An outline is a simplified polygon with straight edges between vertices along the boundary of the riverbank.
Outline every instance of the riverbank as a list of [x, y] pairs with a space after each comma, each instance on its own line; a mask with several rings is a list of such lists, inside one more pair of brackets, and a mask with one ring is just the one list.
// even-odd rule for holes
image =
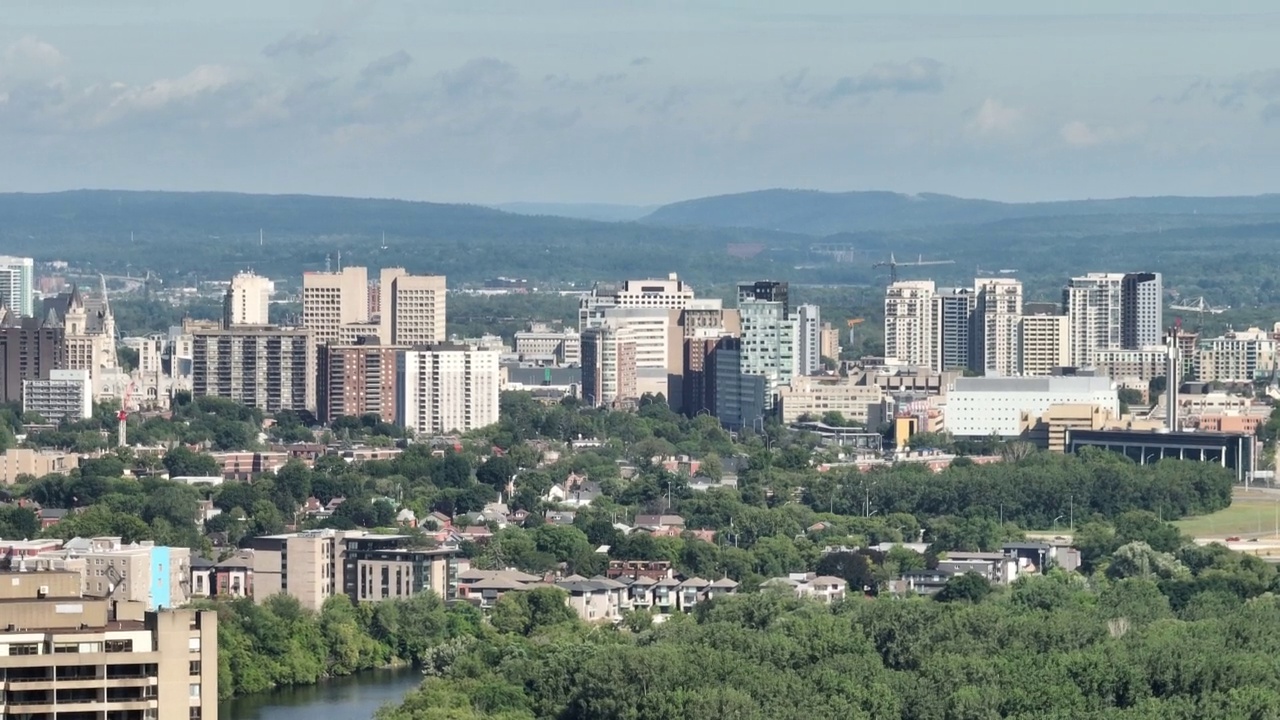
[[401, 666], [396, 668], [363, 671], [352, 675], [321, 680], [314, 684], [288, 686], [222, 701], [219, 706], [219, 720], [315, 720], [319, 718], [340, 718], [344, 720], [370, 720], [380, 707], [401, 702], [406, 694], [420, 685], [423, 679], [420, 671], [413, 667]]

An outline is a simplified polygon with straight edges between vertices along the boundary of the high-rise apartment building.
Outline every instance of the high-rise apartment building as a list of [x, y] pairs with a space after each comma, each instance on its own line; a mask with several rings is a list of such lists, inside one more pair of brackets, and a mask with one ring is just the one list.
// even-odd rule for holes
[[1025, 377], [1050, 376], [1055, 368], [1064, 367], [1071, 365], [1070, 334], [1070, 326], [1069, 319], [1066, 315], [1056, 314], [1031, 314], [1022, 316], [1018, 323], [1018, 355], [1017, 374]]
[[465, 345], [439, 344], [400, 351], [397, 360], [397, 382], [398, 386], [397, 423], [418, 434], [434, 435], [469, 431], [496, 423], [498, 419], [500, 383], [499, 352], [491, 350], [477, 350]]
[[34, 313], [34, 299], [33, 286], [34, 262], [32, 258], [0, 256], [0, 304], [23, 317], [32, 317]]
[[[628, 339], [634, 346], [636, 377], [636, 397], [648, 394], [670, 396], [669, 380], [671, 375], [678, 375], [681, 362], [681, 332], [678, 323], [681, 311], [662, 307], [617, 307], [603, 306], [592, 309], [586, 321], [588, 330], [603, 327], [629, 330]], [[587, 364], [584, 349], [583, 365]]]
[[973, 315], [975, 331], [971, 338], [979, 344], [971, 354], [971, 368], [989, 376], [1011, 376], [1017, 374], [1019, 354], [1018, 349], [1019, 323], [1022, 313], [1023, 290], [1021, 281], [1004, 278], [990, 278], [975, 280], [976, 304]]
[[403, 268], [385, 268], [381, 271], [379, 285], [379, 338], [383, 344], [410, 345], [426, 345], [446, 342], [446, 278], [442, 276], [409, 275]]
[[398, 394], [397, 367], [399, 353], [408, 348], [376, 344], [376, 338], [370, 338], [368, 342], [352, 345], [327, 345], [318, 348], [318, 363], [321, 377], [318, 400], [321, 420], [327, 423], [341, 416], [360, 417], [371, 414], [388, 423], [396, 423], [396, 407]]
[[316, 410], [316, 349], [313, 335], [310, 330], [244, 326], [225, 330], [197, 330], [192, 335], [192, 391], [195, 396], [212, 396], [225, 398], [272, 413], [282, 410]]
[[270, 279], [259, 276], [251, 272], [241, 272], [233, 277], [224, 296], [223, 319], [223, 327], [228, 328], [241, 325], [269, 325], [269, 311], [271, 298], [275, 291], [274, 284]]
[[584, 403], [592, 407], [611, 407], [618, 408], [633, 405], [639, 398], [637, 387], [637, 343], [635, 339], [635, 331], [631, 326], [607, 325], [589, 328], [581, 335], [582, 369], [582, 385], [581, 394]]
[[1163, 303], [1161, 274], [1145, 273], [1094, 273], [1072, 278], [1064, 292], [1064, 310], [1070, 316], [1072, 365], [1092, 366], [1094, 351], [1108, 349], [1138, 349], [1161, 344], [1163, 333]]
[[48, 379], [52, 370], [66, 367], [66, 346], [63, 327], [60, 322], [47, 323], [41, 318], [19, 318], [11, 313], [5, 313], [0, 319], [0, 402], [17, 403], [22, 401], [23, 381]]
[[1272, 334], [1257, 328], [1251, 328], [1247, 330], [1231, 331], [1219, 337], [1202, 339], [1193, 357], [1193, 367], [1196, 380], [1203, 382], [1220, 382], [1251, 383], [1258, 379], [1272, 375], [1277, 370], [1277, 342]]
[[50, 371], [48, 379], [33, 379], [23, 380], [22, 405], [24, 413], [35, 413], [51, 423], [61, 423], [64, 419], [73, 422], [92, 417], [93, 407], [93, 387], [87, 370], [54, 369]]
[[1159, 345], [1163, 340], [1165, 329], [1163, 325], [1163, 300], [1162, 277], [1160, 273], [1142, 272], [1126, 274], [1122, 282], [1122, 313], [1121, 319], [1122, 335], [1121, 340], [1123, 348], [1134, 349]]
[[976, 293], [971, 288], [945, 288], [938, 290], [933, 300], [933, 320], [935, 327], [934, 336], [935, 340], [931, 354], [934, 360], [933, 369], [938, 371], [970, 369], [974, 366], [973, 358], [976, 350], [978, 359], [982, 357], [982, 349], [979, 343], [976, 349], [972, 340], [974, 333], [974, 314], [977, 303]]
[[820, 353], [822, 357], [834, 360], [839, 360], [842, 352], [839, 329], [832, 326], [831, 322], [823, 322], [820, 334], [820, 343], [821, 349]]
[[819, 305], [803, 304], [797, 307], [794, 314], [796, 331], [795, 366], [795, 375], [816, 375], [822, 368], [822, 326]]
[[739, 311], [741, 322], [741, 372], [746, 375], [759, 376], [765, 378], [766, 396], [766, 407], [772, 408], [775, 394], [779, 388], [789, 383], [797, 370], [797, 317], [788, 314], [786, 301], [780, 300], [762, 300], [750, 297], [739, 301]]
[[936, 318], [936, 287], [934, 281], [898, 281], [888, 286], [885, 297], [884, 342], [886, 356], [913, 366], [936, 368], [938, 364], [937, 342], [935, 338], [938, 325]]
[[711, 392], [714, 398], [714, 414], [723, 426], [731, 430], [762, 427], [767, 407], [769, 391], [767, 379], [762, 375], [745, 373], [744, 342], [741, 338], [725, 337], [719, 340], [710, 360], [713, 375]]
[[335, 272], [308, 272], [303, 275], [302, 312], [303, 326], [312, 333], [312, 339], [316, 344], [339, 343], [341, 339], [341, 327], [347, 325], [368, 322], [368, 284], [366, 267], [350, 266]]
[[66, 571], [0, 572], [0, 601], [4, 608], [4, 628], [0, 630], [0, 674], [5, 680], [2, 717], [128, 720], [214, 720], [218, 713], [217, 611], [171, 610], [149, 613], [139, 603], [81, 596], [79, 573]]

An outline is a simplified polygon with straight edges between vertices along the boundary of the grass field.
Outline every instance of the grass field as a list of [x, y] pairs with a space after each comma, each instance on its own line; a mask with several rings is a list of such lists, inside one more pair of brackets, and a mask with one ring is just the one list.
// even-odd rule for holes
[[1220, 537], [1264, 534], [1272, 534], [1275, 530], [1278, 504], [1273, 501], [1237, 500], [1228, 508], [1206, 516], [1194, 517], [1172, 523], [1185, 533], [1194, 537]]

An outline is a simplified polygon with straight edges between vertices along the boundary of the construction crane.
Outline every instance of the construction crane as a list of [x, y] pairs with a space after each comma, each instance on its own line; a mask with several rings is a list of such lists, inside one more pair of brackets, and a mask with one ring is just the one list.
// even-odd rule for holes
[[1218, 307], [1210, 305], [1202, 295], [1193, 301], [1172, 304], [1168, 307], [1171, 309], [1198, 313], [1201, 327], [1204, 323], [1204, 316], [1207, 314], [1215, 315], [1224, 313], [1230, 307]]
[[118, 424], [118, 447], [127, 447], [127, 422], [129, 402], [132, 395], [133, 383], [131, 382], [125, 386], [120, 409], [117, 414]]
[[847, 326], [849, 330], [849, 340], [850, 346], [854, 345], [854, 330], [856, 326], [866, 321], [865, 318], [851, 318], [847, 320]]
[[876, 263], [872, 266], [876, 268], [884, 267], [888, 267], [890, 271], [890, 276], [891, 282], [897, 282], [898, 278], [897, 267], [943, 265], [954, 264], [954, 260], [938, 260], [924, 261], [922, 255], [918, 257], [917, 261], [897, 261], [895, 256], [891, 253], [890, 260]]

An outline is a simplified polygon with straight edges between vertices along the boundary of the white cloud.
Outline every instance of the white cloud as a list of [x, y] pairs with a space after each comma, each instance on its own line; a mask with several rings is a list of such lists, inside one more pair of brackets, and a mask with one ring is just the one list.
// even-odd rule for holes
[[1013, 132], [1021, 125], [1025, 114], [1022, 109], [1008, 106], [993, 98], [987, 98], [974, 115], [968, 125], [968, 129], [972, 132], [983, 135], [1003, 135]]
[[1118, 143], [1133, 139], [1142, 133], [1143, 129], [1139, 124], [1123, 128], [1096, 125], [1092, 126], [1080, 120], [1073, 120], [1063, 125], [1060, 131], [1060, 135], [1064, 142], [1073, 147], [1085, 148]]
[[47, 80], [57, 75], [67, 65], [67, 58], [55, 46], [31, 36], [26, 36], [9, 45], [0, 55], [0, 79], [15, 79], [21, 81], [38, 81]]
[[115, 107], [124, 107], [142, 110], [154, 110], [178, 101], [189, 99], [210, 92], [216, 91], [228, 85], [232, 80], [229, 68], [217, 65], [202, 65], [183, 76], [173, 79], [161, 79], [142, 87], [131, 87], [124, 90], [111, 105]]

